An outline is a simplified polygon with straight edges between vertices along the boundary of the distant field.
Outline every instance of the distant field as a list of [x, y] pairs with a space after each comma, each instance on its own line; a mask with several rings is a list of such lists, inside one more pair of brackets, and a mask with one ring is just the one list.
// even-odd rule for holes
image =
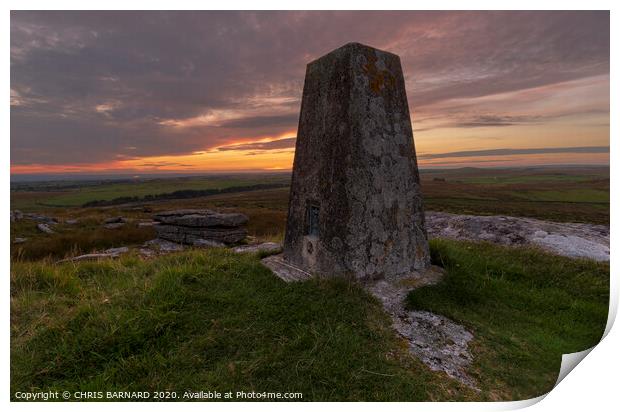
[[37, 190], [37, 186], [31, 183], [26, 186], [32, 189], [26, 191], [16, 190], [12, 191], [12, 208], [31, 210], [43, 207], [70, 207], [81, 206], [88, 202], [99, 200], [111, 200], [122, 197], [140, 197], [168, 193], [181, 190], [193, 190], [222, 189], [240, 186], [248, 186], [269, 183], [287, 183], [290, 179], [289, 175], [275, 174], [251, 175], [219, 176], [185, 177], [149, 179], [136, 179], [135, 181], [107, 182], [100, 184], [85, 184], [81, 186], [73, 181], [71, 186], [65, 189], [61, 185], [57, 191], [50, 191], [49, 184], [41, 184], [42, 193]]
[[459, 180], [464, 183], [481, 184], [511, 184], [522, 183], [571, 182], [585, 182], [591, 180], [593, 176], [583, 175], [568, 175], [556, 174], [550, 173], [552, 174], [530, 175], [502, 176], [479, 176], [460, 178]]
[[[480, 169], [468, 168], [452, 170], [426, 170], [421, 173], [422, 187], [426, 209], [456, 213], [489, 215], [496, 214], [531, 217], [549, 220], [600, 223], [609, 224], [609, 169], [604, 167], [592, 168], [538, 169]], [[49, 214], [75, 214], [71, 210], [87, 202], [99, 200], [111, 200], [119, 197], [156, 195], [181, 190], [195, 190], [218, 189], [274, 183], [285, 184], [290, 181], [290, 175], [286, 173], [274, 174], [264, 174], [146, 179], [118, 182], [59, 183], [29, 184], [11, 192], [11, 208], [26, 211], [42, 210]], [[270, 215], [269, 224], [275, 224], [272, 218], [276, 215], [282, 219], [277, 224], [277, 230], [281, 231], [288, 203], [288, 188], [238, 193], [229, 193], [185, 200], [177, 199], [157, 202], [157, 208], [171, 208], [180, 205], [187, 207], [223, 207], [233, 209], [242, 209], [251, 215], [266, 213]]]
[[608, 191], [599, 189], [569, 189], [565, 190], [537, 190], [518, 192], [512, 192], [513, 196], [535, 201], [567, 202], [584, 203], [608, 203], [610, 199]]
[[466, 214], [523, 216], [547, 220], [609, 224], [609, 172], [608, 168], [593, 168], [537, 169], [468, 169], [428, 171], [422, 173], [422, 190], [427, 210], [431, 210]]
[[420, 175], [428, 177], [442, 177], [448, 180], [458, 181], [469, 183], [489, 184], [516, 183], [567, 181], [572, 182], [587, 181], [595, 179], [603, 179], [609, 177], [609, 168], [604, 166], [584, 166], [582, 167], [556, 167], [558, 168], [544, 167], [514, 168], [497, 169], [489, 168], [473, 168], [469, 167], [454, 169], [423, 169]]

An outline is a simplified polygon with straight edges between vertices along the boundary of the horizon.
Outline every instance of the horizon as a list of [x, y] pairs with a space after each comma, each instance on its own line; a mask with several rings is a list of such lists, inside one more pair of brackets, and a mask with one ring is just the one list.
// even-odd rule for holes
[[[78, 172], [62, 173], [10, 174], [10, 183], [29, 183], [78, 180], [85, 181], [110, 180], [110, 181], [119, 180], [161, 179], [170, 178], [231, 176], [240, 175], [256, 175], [263, 174], [267, 175], [276, 174], [287, 174], [292, 173], [292, 169], [285, 170], [229, 170], [202, 172], [164, 171], [166, 172], [143, 172], [139, 174], [124, 171], [116, 173], [101, 172], [99, 173], [82, 173]], [[551, 170], [574, 169], [609, 169], [609, 164], [587, 164], [544, 164], [521, 166], [466, 166], [444, 167], [420, 167], [419, 170], [422, 173], [471, 169], [476, 170], [522, 170], [545, 169]]]
[[609, 12], [560, 11], [456, 12], [353, 12], [214, 12], [11, 11], [11, 177], [57, 175], [262, 173], [291, 170], [306, 64], [348, 42], [357, 41], [398, 54], [402, 62], [419, 166], [422, 170], [465, 167], [500, 168], [580, 165], [609, 167]]

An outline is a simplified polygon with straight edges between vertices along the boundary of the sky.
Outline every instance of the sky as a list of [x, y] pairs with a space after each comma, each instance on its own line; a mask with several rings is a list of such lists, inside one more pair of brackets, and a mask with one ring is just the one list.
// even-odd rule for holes
[[243, 12], [11, 11], [11, 174], [61, 173], [139, 173], [291, 170], [306, 64], [349, 42], [359, 42], [398, 54], [402, 62], [419, 167], [498, 167], [564, 164], [609, 164], [609, 60], [610, 32], [608, 12], [561, 11], [455, 12]]

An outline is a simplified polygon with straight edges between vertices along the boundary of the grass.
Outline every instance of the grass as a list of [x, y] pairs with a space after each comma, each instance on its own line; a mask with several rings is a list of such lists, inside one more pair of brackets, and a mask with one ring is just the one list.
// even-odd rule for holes
[[[580, 351], [597, 343], [605, 326], [609, 288], [609, 265], [548, 255], [537, 250], [435, 240], [430, 243], [434, 262], [447, 268], [443, 283], [414, 291], [408, 298], [409, 307], [440, 313], [466, 326], [476, 336], [471, 347], [476, 361], [468, 372], [479, 382], [482, 392], [474, 392], [439, 373], [434, 373], [409, 355], [403, 342], [395, 337], [379, 304], [355, 284], [340, 280], [284, 284], [259, 264], [258, 256], [241, 256], [222, 251], [191, 251], [145, 260], [131, 254], [120, 259], [72, 264], [53, 264], [59, 257], [112, 247], [139, 244], [155, 236], [152, 228], [137, 228], [133, 223], [114, 231], [100, 227], [105, 217], [122, 216], [135, 220], [150, 218], [156, 211], [180, 208], [209, 208], [246, 213], [250, 218], [247, 232], [260, 240], [281, 241], [285, 224], [289, 189], [283, 188], [152, 203], [146, 208], [132, 206], [105, 208], [52, 208], [40, 205], [58, 196], [85, 194], [70, 186], [43, 185], [40, 191], [11, 191], [11, 206], [20, 205], [61, 219], [78, 218], [78, 225], [54, 225], [55, 235], [41, 234], [31, 220], [11, 222], [11, 237], [29, 237], [27, 243], [11, 246], [11, 391], [50, 390], [172, 390], [181, 392], [190, 390], [303, 392], [304, 400], [507, 400], [531, 398], [549, 390], [557, 378], [562, 353]], [[461, 169], [421, 174], [426, 209], [467, 214], [500, 214], [556, 220], [609, 224], [609, 176], [601, 168], [576, 172]], [[83, 189], [94, 193], [103, 188], [92, 183]], [[130, 184], [122, 190], [137, 189]]]
[[[498, 214], [538, 218], [546, 220], [609, 224], [609, 167], [604, 167], [550, 169], [546, 168], [488, 169], [465, 168], [449, 170], [423, 170], [421, 174], [422, 183], [421, 187], [427, 210], [466, 214]], [[200, 177], [141, 179], [131, 182], [64, 182], [16, 184], [11, 193], [11, 208], [26, 211], [42, 211], [46, 213], [64, 213], [66, 208], [60, 206], [78, 206], [92, 200], [107, 200], [125, 196], [141, 196], [152, 194], [170, 193], [176, 190], [220, 188], [258, 184], [288, 182], [290, 177], [287, 173], [271, 174], [258, 174]], [[241, 208], [259, 215], [269, 209], [280, 212], [285, 217], [288, 201], [289, 188], [225, 194], [193, 199], [152, 203], [167, 208], [172, 208], [176, 205], [195, 207], [199, 205], [237, 209]]]
[[585, 189], [554, 190], [547, 190], [541, 191], [533, 190], [513, 193], [514, 196], [536, 201], [568, 202], [577, 203], [609, 203], [610, 197], [609, 189], [604, 190], [596, 189]]
[[581, 350], [599, 342], [607, 315], [609, 265], [557, 257], [531, 249], [508, 249], [492, 245], [432, 241], [432, 259], [446, 268], [447, 274], [442, 284], [413, 291], [407, 300], [411, 308], [432, 310], [463, 324], [474, 333], [473, 352], [476, 361], [469, 373], [477, 379], [483, 391], [475, 392], [440, 373], [434, 373], [407, 354], [406, 345], [395, 336], [378, 302], [356, 285], [344, 280], [315, 280], [285, 285], [261, 265], [256, 255], [233, 255], [225, 250], [189, 251], [148, 260], [129, 255], [119, 260], [55, 265], [47, 261], [13, 262], [11, 270], [11, 392], [37, 390], [98, 391], [131, 390], [176, 390], [181, 398], [185, 390], [302, 392], [303, 400], [404, 401], [429, 400], [494, 400], [525, 399], [548, 391], [557, 377], [561, 354]]
[[533, 168], [511, 169], [482, 169], [468, 168], [422, 172], [422, 190], [425, 202], [426, 210], [464, 214], [503, 215], [529, 217], [562, 222], [578, 222], [604, 224], [609, 224], [609, 167], [604, 167], [578, 168]]
[[499, 198], [482, 200], [467, 198], [451, 198], [428, 196], [425, 200], [426, 211], [435, 211], [459, 214], [480, 215], [499, 215], [534, 218], [544, 220], [560, 222], [576, 222], [609, 225], [609, 204], [577, 203], [520, 200], [506, 196], [503, 201]]
[[[11, 245], [11, 258], [23, 260], [34, 260], [48, 257], [61, 258], [79, 253], [86, 253], [107, 248], [140, 244], [156, 237], [155, 229], [148, 227], [136, 227], [137, 221], [152, 218], [153, 214], [160, 210], [167, 210], [179, 208], [215, 208], [221, 211], [242, 212], [250, 218], [247, 227], [249, 235], [261, 241], [282, 242], [287, 211], [276, 204], [281, 198], [272, 199], [272, 190], [268, 190], [252, 192], [251, 202], [244, 203], [237, 194], [229, 194], [203, 198], [172, 201], [168, 201], [143, 211], [142, 207], [125, 209], [115, 208], [71, 208], [48, 215], [57, 217], [61, 223], [51, 227], [57, 233], [49, 235], [40, 232], [35, 221], [25, 219], [11, 223], [11, 238], [28, 238], [26, 243]], [[104, 219], [116, 216], [123, 216], [134, 221], [118, 229], [111, 230], [101, 227]], [[78, 219], [78, 223], [73, 225], [63, 224], [66, 219]]]
[[444, 240], [431, 241], [432, 260], [446, 268], [448, 274], [440, 284], [415, 290], [408, 297], [409, 308], [428, 310], [448, 317], [464, 325], [475, 333], [473, 352], [475, 360], [471, 373], [480, 384], [483, 392], [496, 399], [525, 399], [540, 395], [550, 390], [557, 379], [561, 361], [561, 354], [582, 351], [598, 343], [605, 328], [608, 311], [609, 287], [609, 265], [585, 260], [575, 260], [547, 254], [535, 249], [507, 248], [489, 244], [466, 243]]
[[592, 180], [592, 176], [588, 175], [560, 174], [555, 174], [550, 174], [531, 175], [497, 176], [479, 176], [459, 178], [458, 180], [466, 183], [481, 184], [507, 184], [526, 183], [569, 182], [586, 182]]
[[176, 391], [180, 399], [185, 390], [301, 392], [304, 400], [429, 400], [472, 399], [476, 394], [439, 374], [432, 372], [410, 356], [389, 328], [389, 321], [378, 303], [355, 284], [340, 280], [285, 284], [263, 267], [256, 256], [242, 256], [219, 250], [202, 252], [191, 251], [147, 261], [132, 256], [116, 261], [55, 265], [44, 262], [14, 263], [11, 276], [12, 310], [11, 392], [36, 390], [101, 391]]
[[[106, 217], [123, 216], [133, 219], [150, 219], [156, 211], [180, 208], [208, 208], [224, 211], [240, 212], [249, 216], [248, 234], [262, 241], [281, 241], [286, 222], [289, 188], [280, 188], [218, 195], [201, 198], [172, 200], [152, 204], [147, 213], [140, 208], [69, 208], [44, 213], [61, 219], [76, 218], [81, 222], [77, 225], [60, 225], [53, 228], [60, 234], [44, 235], [36, 229], [36, 223], [28, 220], [11, 223], [11, 238], [24, 237], [30, 239], [27, 243], [12, 246], [12, 256], [30, 260], [50, 256], [59, 258], [77, 251], [86, 253], [96, 249], [141, 243], [155, 236], [152, 230], [129, 228], [112, 231], [100, 228], [102, 222]], [[587, 203], [588, 197], [581, 203], [538, 201], [519, 199], [516, 191], [513, 197], [497, 192], [482, 193], [470, 192], [461, 184], [451, 189], [453, 197], [444, 197], [444, 193], [452, 184], [423, 181], [423, 187], [426, 210], [465, 214], [523, 216], [555, 221], [583, 222], [609, 224], [609, 203]]]
[[137, 227], [133, 224], [129, 224], [117, 229], [108, 229], [98, 226], [85, 227], [68, 229], [54, 226], [53, 230], [60, 231], [51, 235], [40, 233], [30, 225], [25, 225], [25, 229], [20, 230], [19, 234], [28, 238], [28, 242], [11, 246], [11, 257], [15, 260], [33, 260], [45, 258], [57, 259], [109, 248], [135, 244], [141, 244], [156, 237], [154, 229], [150, 227]]
[[48, 185], [42, 183], [43, 195], [38, 196], [36, 191], [14, 191], [14, 196], [12, 208], [21, 208], [25, 210], [36, 209], [36, 205], [44, 207], [71, 207], [80, 206], [90, 201], [101, 200], [110, 200], [122, 197], [141, 197], [172, 192], [180, 190], [193, 190], [222, 189], [240, 186], [249, 186], [257, 184], [274, 183], [287, 183], [290, 179], [289, 175], [275, 174], [255, 174], [253, 175], [216, 176], [183, 177], [144, 179], [137, 179], [132, 182], [104, 182], [100, 184], [93, 184], [89, 182], [80, 187], [78, 182], [73, 184], [78, 187], [71, 187], [54, 192], [50, 192]]

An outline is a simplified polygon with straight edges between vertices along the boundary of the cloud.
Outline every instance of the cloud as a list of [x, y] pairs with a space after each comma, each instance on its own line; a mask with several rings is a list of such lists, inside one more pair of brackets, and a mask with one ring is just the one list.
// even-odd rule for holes
[[[609, 75], [609, 12], [549, 12], [311, 11], [307, 12], [173, 11], [11, 11], [11, 164], [74, 164], [78, 158], [100, 163], [124, 156], [140, 157], [184, 155], [233, 145], [233, 142], [259, 140], [296, 130], [306, 63], [352, 40], [393, 51], [401, 56], [412, 113], [438, 116], [437, 124], [452, 123], [461, 128], [484, 127], [488, 129], [535, 121], [540, 104], [534, 101], [517, 112], [509, 101], [493, 104], [492, 111], [483, 100], [497, 95], [547, 89], [556, 84]], [[587, 108], [609, 110], [607, 79], [607, 100], [576, 99], [582, 106], [561, 109], [574, 112]], [[466, 114], [458, 111], [468, 101]]]
[[290, 137], [286, 138], [264, 142], [256, 142], [241, 144], [226, 146], [218, 147], [218, 151], [232, 151], [230, 150], [241, 151], [249, 150], [256, 151], [260, 151], [290, 148], [295, 148], [296, 137]]
[[290, 126], [296, 123], [298, 118], [298, 113], [288, 115], [266, 116], [248, 117], [225, 121], [222, 124], [223, 127], [240, 128], [248, 128], [270, 126]]
[[529, 123], [540, 120], [541, 116], [523, 116], [501, 115], [479, 115], [465, 121], [457, 122], [453, 124], [453, 127], [463, 127], [467, 128], [474, 127], [498, 127], [511, 126], [519, 124]]
[[153, 168], [168, 167], [172, 166], [177, 167], [189, 167], [193, 166], [190, 164], [186, 164], [175, 162], [170, 162], [160, 161], [158, 162], [150, 162], [138, 164], [138, 166], [145, 167]]
[[[518, 115], [496, 114], [489, 114], [481, 115], [464, 113], [459, 115], [453, 120], [437, 124], [427, 127], [415, 127], [415, 131], [419, 132], [431, 130], [439, 128], [457, 128], [502, 127], [522, 125], [536, 123], [545, 119], [545, 117], [540, 115]], [[450, 116], [447, 115], [441, 118], [444, 120]], [[423, 119], [420, 123], [424, 123]]]
[[472, 157], [500, 156], [513, 155], [551, 154], [562, 153], [609, 153], [609, 147], [597, 146], [593, 146], [589, 147], [567, 147], [543, 148], [502, 149], [476, 150], [429, 154], [422, 154], [418, 155], [418, 159], [438, 159], [449, 158]]

